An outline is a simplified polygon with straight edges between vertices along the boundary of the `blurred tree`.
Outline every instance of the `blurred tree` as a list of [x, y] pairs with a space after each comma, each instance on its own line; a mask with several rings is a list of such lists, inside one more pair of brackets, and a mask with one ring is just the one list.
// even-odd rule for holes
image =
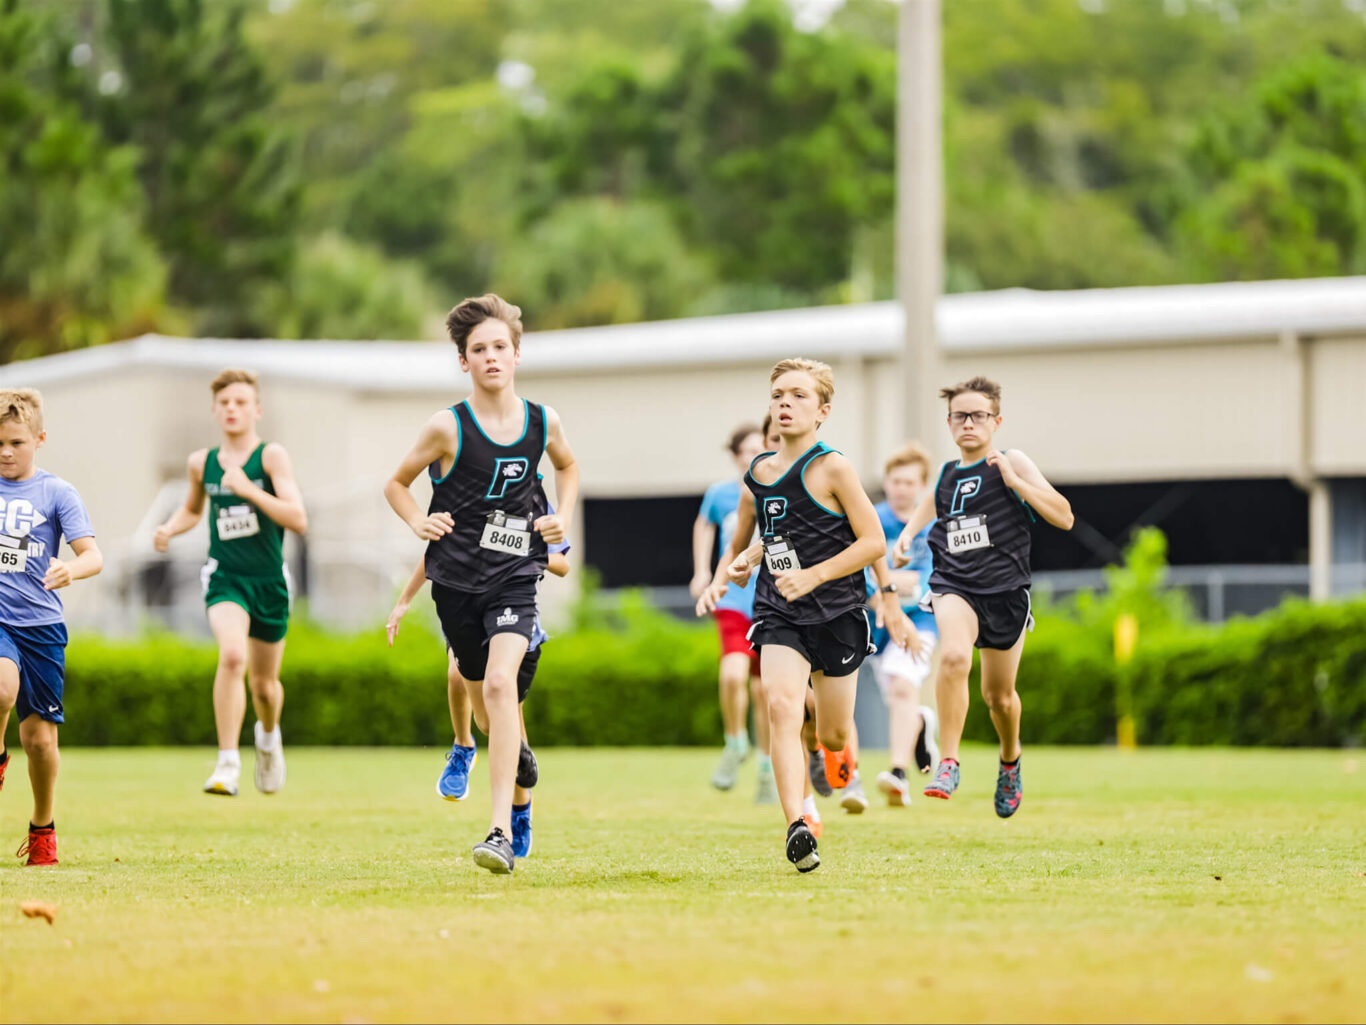
[[194, 311], [197, 331], [235, 336], [273, 333], [260, 308], [261, 289], [288, 275], [293, 257], [300, 188], [289, 143], [267, 115], [273, 93], [261, 58], [243, 34], [244, 0], [107, 0], [107, 37], [117, 69], [101, 77], [101, 114], [108, 139], [138, 147], [138, 172], [147, 204], [147, 224], [168, 261], [171, 297]]
[[70, 97], [80, 92], [71, 61], [72, 41], [48, 15], [23, 8], [17, 0], [0, 0], [0, 234], [0, 363], [96, 343], [150, 329], [161, 311], [165, 272], [154, 245], [141, 230], [143, 199], [135, 172], [136, 152], [128, 147], [109, 147]]

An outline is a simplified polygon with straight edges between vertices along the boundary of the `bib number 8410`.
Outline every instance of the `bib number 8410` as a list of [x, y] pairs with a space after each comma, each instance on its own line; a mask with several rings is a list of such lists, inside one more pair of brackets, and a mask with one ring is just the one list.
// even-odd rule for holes
[[949, 522], [946, 534], [947, 547], [950, 552], [959, 552], [991, 547], [991, 542], [984, 517], [972, 517]]

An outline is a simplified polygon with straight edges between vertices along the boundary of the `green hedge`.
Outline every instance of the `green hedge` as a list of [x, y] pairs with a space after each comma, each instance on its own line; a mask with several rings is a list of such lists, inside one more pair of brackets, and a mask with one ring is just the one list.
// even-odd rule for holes
[[[1255, 619], [1235, 620], [1219, 628], [1174, 624], [1144, 631], [1129, 671], [1139, 740], [1144, 744], [1366, 745], [1366, 598], [1318, 607], [1296, 600]], [[606, 612], [579, 612], [577, 625], [549, 642], [526, 712], [529, 730], [539, 745], [712, 745], [721, 731], [716, 696], [717, 637], [710, 623], [680, 623], [633, 598]], [[282, 675], [286, 688], [286, 728], [291, 743], [329, 745], [446, 745], [451, 735], [444, 697], [445, 655], [436, 633], [415, 613], [390, 651], [379, 628], [362, 636], [335, 637], [303, 624], [291, 632]], [[66, 745], [168, 745], [213, 743], [211, 688], [216, 653], [211, 645], [161, 634], [129, 642], [77, 636], [68, 651], [67, 723], [61, 732]], [[1083, 608], [1069, 613], [1045, 612], [1027, 645], [1019, 678], [1027, 743], [1109, 743], [1115, 736], [1117, 671], [1110, 654], [1109, 613]], [[965, 734], [972, 740], [994, 737], [973, 673], [973, 700]]]

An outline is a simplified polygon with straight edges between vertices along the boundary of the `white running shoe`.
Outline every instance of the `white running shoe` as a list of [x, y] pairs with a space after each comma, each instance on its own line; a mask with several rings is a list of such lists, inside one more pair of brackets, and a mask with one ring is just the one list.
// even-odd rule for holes
[[[922, 718], [922, 730], [916, 746], [916, 763], [922, 775], [929, 775], [940, 762], [940, 750], [937, 742], [939, 726], [936, 711], [928, 706], [921, 705], [919, 710]], [[922, 761], [922, 749], [928, 756], [928, 762]]]
[[864, 792], [861, 780], [856, 770], [853, 778], [841, 791], [840, 805], [849, 814], [860, 814], [868, 808], [869, 802]]
[[237, 796], [240, 776], [240, 765], [233, 765], [220, 761], [204, 785], [203, 789], [205, 793], [227, 796]]
[[286, 766], [283, 752], [282, 737], [278, 737], [280, 729], [277, 724], [277, 740], [274, 749], [270, 751], [263, 751], [261, 745], [264, 732], [259, 721], [255, 725], [255, 765], [254, 778], [257, 789], [264, 794], [272, 794], [277, 792], [284, 786], [286, 775]]
[[896, 776], [892, 771], [883, 771], [878, 776], [876, 781], [879, 789], [887, 798], [889, 806], [896, 807], [911, 806], [910, 785], [906, 778]]

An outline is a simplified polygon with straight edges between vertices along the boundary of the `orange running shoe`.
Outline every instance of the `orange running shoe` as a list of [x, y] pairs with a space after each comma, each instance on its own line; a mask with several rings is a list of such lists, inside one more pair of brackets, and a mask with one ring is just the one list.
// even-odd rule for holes
[[826, 778], [830, 786], [835, 789], [842, 789], [848, 785], [857, 767], [851, 746], [847, 745], [840, 752], [832, 752], [822, 746]]
[[54, 826], [35, 829], [30, 827], [27, 839], [16, 852], [16, 857], [27, 857], [26, 866], [36, 866], [55, 865], [59, 863], [56, 852], [57, 842]]
[[811, 815], [804, 814], [803, 819], [806, 823], [813, 836], [819, 839], [823, 831], [823, 823], [821, 819]]
[[7, 767], [9, 763], [9, 754], [7, 749], [0, 758], [0, 791], [3, 790], [4, 779]]

